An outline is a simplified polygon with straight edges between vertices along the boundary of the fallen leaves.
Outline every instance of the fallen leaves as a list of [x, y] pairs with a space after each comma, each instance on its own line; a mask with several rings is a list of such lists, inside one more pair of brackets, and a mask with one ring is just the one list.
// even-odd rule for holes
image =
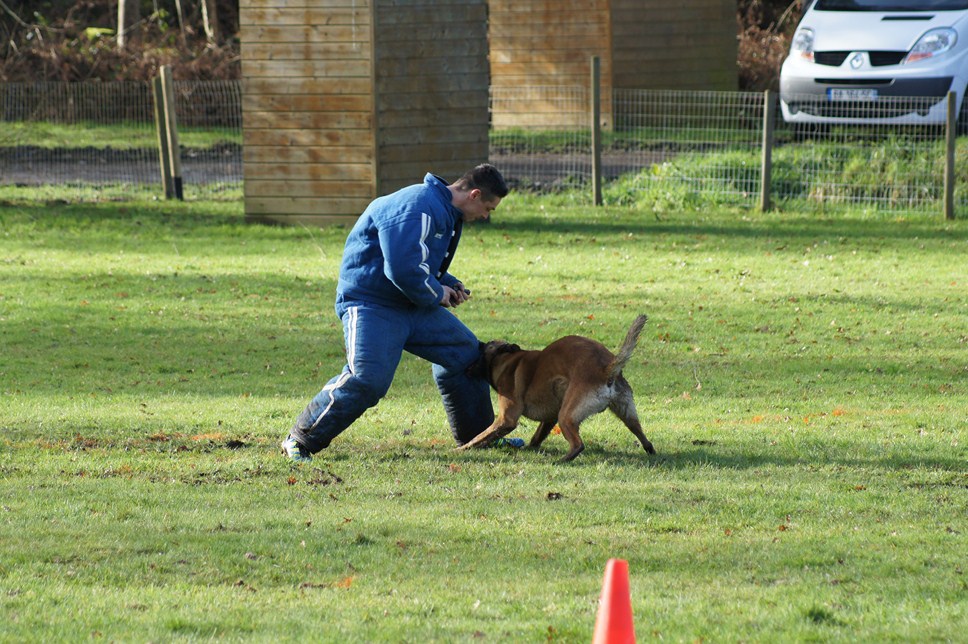
[[301, 590], [326, 589], [347, 589], [351, 588], [354, 582], [355, 578], [354, 576], [349, 576], [330, 582], [304, 582], [299, 584], [298, 588]]

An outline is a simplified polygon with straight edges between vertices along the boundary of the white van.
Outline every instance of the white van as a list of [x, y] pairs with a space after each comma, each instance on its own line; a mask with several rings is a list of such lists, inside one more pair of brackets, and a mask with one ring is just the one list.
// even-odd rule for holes
[[944, 123], [946, 116], [946, 95], [950, 90], [956, 92], [959, 115], [968, 83], [968, 0], [813, 0], [807, 7], [792, 40], [790, 53], [782, 65], [780, 79], [780, 102], [784, 121], [794, 123]]

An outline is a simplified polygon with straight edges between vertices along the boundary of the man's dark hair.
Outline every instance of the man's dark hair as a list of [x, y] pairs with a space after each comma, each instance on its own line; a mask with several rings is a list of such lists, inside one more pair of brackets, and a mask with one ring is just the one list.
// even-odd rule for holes
[[459, 187], [465, 190], [480, 189], [485, 199], [489, 201], [495, 198], [503, 198], [510, 192], [504, 178], [495, 166], [487, 163], [483, 163], [468, 171], [456, 182]]

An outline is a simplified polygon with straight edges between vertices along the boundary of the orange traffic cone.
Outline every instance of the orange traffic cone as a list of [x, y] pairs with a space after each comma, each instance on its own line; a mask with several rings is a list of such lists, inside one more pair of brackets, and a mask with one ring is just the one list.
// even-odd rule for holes
[[599, 605], [593, 639], [593, 644], [634, 644], [636, 640], [633, 624], [627, 561], [618, 559], [610, 559], [607, 563]]

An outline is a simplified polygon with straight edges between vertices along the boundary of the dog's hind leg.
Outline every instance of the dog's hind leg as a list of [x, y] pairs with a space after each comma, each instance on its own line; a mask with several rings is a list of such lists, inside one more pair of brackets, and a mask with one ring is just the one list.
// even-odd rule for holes
[[657, 454], [652, 444], [646, 437], [642, 429], [634, 402], [632, 389], [626, 379], [620, 376], [616, 382], [617, 395], [610, 401], [609, 408], [626, 426], [636, 437], [649, 454]]
[[570, 445], [570, 449], [568, 453], [560, 462], [567, 462], [572, 460], [580, 454], [584, 450], [585, 446], [579, 435], [579, 424], [570, 418], [559, 417], [558, 425], [561, 429], [564, 436]]
[[561, 462], [571, 461], [581, 453], [585, 447], [579, 433], [580, 424], [587, 418], [604, 410], [609, 400], [587, 386], [572, 386], [565, 394], [558, 415], [558, 424], [571, 449]]
[[546, 438], [557, 423], [557, 421], [542, 421], [538, 426], [529, 444], [529, 448], [538, 448]]

